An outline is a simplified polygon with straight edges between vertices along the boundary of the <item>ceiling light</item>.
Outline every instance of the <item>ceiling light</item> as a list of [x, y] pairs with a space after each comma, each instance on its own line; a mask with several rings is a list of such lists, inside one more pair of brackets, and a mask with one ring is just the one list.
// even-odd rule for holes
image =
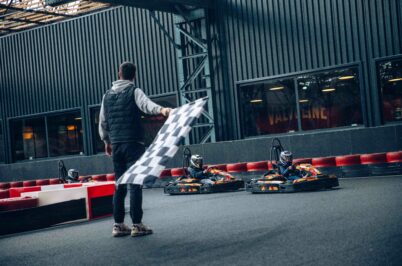
[[342, 76], [337, 79], [341, 80], [345, 80], [354, 79], [354, 76]]
[[75, 120], [82, 120], [82, 117], [77, 117], [75, 118], [73, 119]]
[[259, 103], [263, 101], [262, 99], [254, 99], [249, 102], [251, 103]]
[[325, 88], [321, 90], [323, 91], [321, 92], [332, 92], [336, 90], [335, 88]]
[[402, 77], [397, 78], [391, 79], [390, 78], [389, 82], [393, 82], [402, 81]]
[[309, 101], [308, 99], [303, 99], [299, 100], [299, 103], [305, 103]]
[[269, 89], [269, 90], [273, 91], [285, 89], [284, 88], [283, 86], [278, 86], [280, 87], [273, 87]]

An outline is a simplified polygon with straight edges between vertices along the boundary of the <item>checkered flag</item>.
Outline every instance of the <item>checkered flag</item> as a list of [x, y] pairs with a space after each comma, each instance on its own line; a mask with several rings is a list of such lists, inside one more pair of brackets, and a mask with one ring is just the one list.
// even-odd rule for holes
[[208, 99], [206, 97], [184, 105], [172, 110], [167, 120], [159, 131], [153, 142], [147, 149], [140, 159], [132, 166], [117, 180], [117, 184], [125, 184], [130, 183], [142, 185], [146, 177], [158, 178], [162, 170], [165, 169], [168, 162], [177, 152], [180, 144], [188, 134], [191, 129], [191, 126], [194, 120], [200, 116], [204, 109], [203, 108]]

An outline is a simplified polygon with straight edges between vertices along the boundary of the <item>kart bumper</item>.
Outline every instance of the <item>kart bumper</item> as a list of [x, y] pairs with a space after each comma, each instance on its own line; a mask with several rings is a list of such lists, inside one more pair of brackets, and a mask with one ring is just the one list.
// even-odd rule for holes
[[314, 180], [306, 181], [298, 183], [291, 183], [275, 184], [252, 182], [246, 184], [246, 191], [253, 193], [286, 193], [302, 191], [308, 191], [324, 189], [328, 189], [339, 186], [338, 178], [334, 177], [327, 177], [325, 178], [321, 178]]

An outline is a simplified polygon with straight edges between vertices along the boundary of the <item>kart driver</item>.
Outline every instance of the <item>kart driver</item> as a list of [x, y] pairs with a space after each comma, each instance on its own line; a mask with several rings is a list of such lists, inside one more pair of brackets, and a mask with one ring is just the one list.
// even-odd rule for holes
[[302, 177], [300, 171], [298, 171], [292, 163], [293, 161], [293, 154], [289, 151], [282, 151], [280, 154], [279, 162], [277, 164], [279, 168], [279, 173], [288, 179], [290, 179], [294, 180]]
[[67, 183], [78, 183], [80, 182], [79, 177], [79, 172], [77, 170], [73, 169], [69, 169], [68, 172], [67, 179]]
[[210, 178], [210, 173], [209, 175], [208, 169], [203, 169], [203, 157], [197, 154], [191, 156], [190, 161], [190, 165], [187, 170], [191, 178], [200, 179], [202, 183], [212, 183], [212, 180], [208, 179]]

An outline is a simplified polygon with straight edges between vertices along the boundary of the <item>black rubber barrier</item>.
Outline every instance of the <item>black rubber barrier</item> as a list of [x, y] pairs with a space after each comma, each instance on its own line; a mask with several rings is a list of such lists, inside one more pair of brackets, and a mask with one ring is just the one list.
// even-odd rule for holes
[[330, 166], [332, 167], [317, 167], [318, 170], [322, 173], [328, 175], [336, 175], [338, 177], [342, 175], [342, 172], [340, 168], [335, 166]]
[[86, 203], [84, 198], [81, 199], [64, 202], [33, 208], [10, 211], [0, 212], [0, 219], [1, 223], [0, 230], [0, 235], [3, 235], [39, 229], [46, 228], [60, 223], [77, 220], [86, 218]]
[[103, 216], [109, 215], [113, 213], [113, 197], [112, 195], [110, 196], [100, 197], [91, 199], [92, 213], [92, 218], [105, 217]]
[[370, 175], [374, 176], [383, 175], [393, 175], [398, 174], [402, 171], [401, 170], [398, 164], [395, 164], [384, 163], [380, 164], [374, 164], [368, 165], [368, 167], [370, 171]]
[[342, 172], [341, 178], [342, 177], [360, 177], [369, 176], [370, 172], [368, 166], [366, 165], [352, 165], [350, 166], [341, 166], [340, 168]]

